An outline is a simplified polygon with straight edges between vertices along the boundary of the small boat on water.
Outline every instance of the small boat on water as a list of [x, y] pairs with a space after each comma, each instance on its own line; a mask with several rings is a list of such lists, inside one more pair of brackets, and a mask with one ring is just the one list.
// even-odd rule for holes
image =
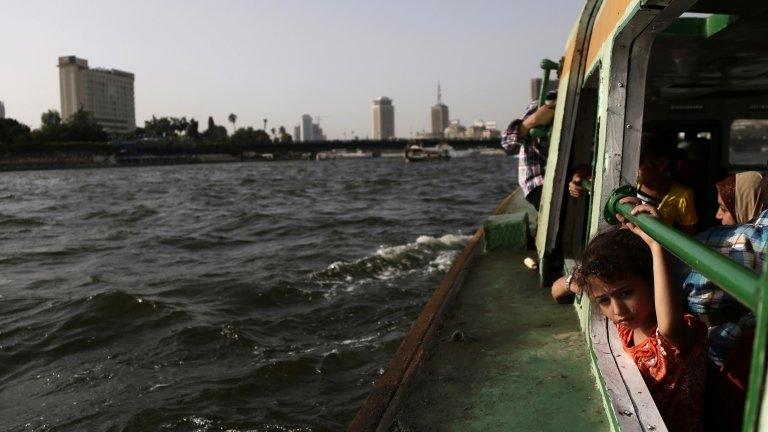
[[435, 147], [424, 147], [419, 144], [409, 144], [405, 150], [405, 158], [407, 162], [439, 161], [448, 160], [451, 158], [450, 153], [451, 147], [445, 143]]
[[[626, 179], [637, 178], [642, 135], [664, 137], [671, 150], [678, 147], [673, 137], [683, 134], [688, 139], [709, 134], [701, 156], [707, 167], [698, 172], [705, 184], [713, 185], [724, 173], [764, 168], [764, 159], [740, 160], [727, 156], [733, 152], [732, 125], [737, 119], [768, 119], [768, 74], [768, 9], [763, 2], [707, 0], [587, 0], [566, 42], [562, 62], [541, 61], [546, 76], [559, 66], [558, 100], [550, 134], [546, 171], [538, 212], [527, 202], [520, 189], [513, 191], [475, 233], [432, 294], [349, 426], [348, 432], [453, 430], [472, 431], [668, 431], [665, 420], [636, 364], [626, 355], [615, 327], [597, 309], [590, 297], [576, 294], [569, 306], [554, 304], [547, 288], [555, 279], [572, 272], [590, 238], [608, 225], [610, 217], [619, 212], [629, 219], [631, 208], [616, 203], [627, 194]], [[677, 229], [659, 224], [652, 232], [639, 216], [636, 223], [666, 250], [701, 273], [757, 316], [743, 406], [719, 406], [714, 416], [703, 416], [704, 430], [768, 431], [768, 272], [759, 273], [713, 251]], [[572, 200], [566, 195], [570, 172], [588, 166], [593, 180], [588, 197]], [[409, 162], [445, 158], [446, 154], [414, 144], [405, 149]], [[717, 211], [715, 187], [693, 191], [711, 216]], [[703, 230], [714, 222], [701, 220]]]

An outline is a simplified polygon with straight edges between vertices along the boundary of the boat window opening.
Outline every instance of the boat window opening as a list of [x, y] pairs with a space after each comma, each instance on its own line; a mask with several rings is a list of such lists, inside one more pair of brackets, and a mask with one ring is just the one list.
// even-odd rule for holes
[[[765, 171], [768, 160], [768, 108], [768, 81], [768, 5], [763, 2], [700, 0], [685, 14], [655, 38], [648, 59], [643, 106], [643, 142], [650, 137], [668, 146], [673, 158], [671, 169], [674, 179], [693, 190], [698, 221], [694, 231], [699, 232], [721, 223], [714, 217], [717, 207], [717, 193], [713, 185], [730, 173], [749, 170]], [[744, 396], [750, 364], [751, 343], [744, 343], [744, 350], [733, 363], [739, 363], [741, 392], [734, 393], [727, 404], [717, 405], [717, 398], [706, 401], [704, 420], [708, 430], [740, 430]], [[723, 390], [709, 380], [707, 385], [711, 394], [726, 394]], [[718, 418], [709, 418], [706, 412], [718, 412]], [[735, 353], [726, 363], [735, 358]]]
[[[768, 110], [762, 111], [759, 107], [768, 105], [768, 44], [768, 7], [755, 2], [719, 2], [712, 0], [701, 0], [656, 38], [651, 48], [646, 77], [643, 128], [668, 141], [677, 156], [675, 178], [693, 190], [699, 222], [695, 228], [699, 231], [718, 224], [714, 216], [717, 206], [715, 189], [711, 186], [730, 173], [752, 169], [765, 170], [768, 159], [768, 139], [762, 139], [764, 128], [759, 121], [768, 118]], [[759, 122], [747, 127], [742, 121], [746, 120]], [[701, 171], [693, 176], [694, 165]]]
[[733, 165], [744, 165], [751, 166], [758, 164], [765, 166], [768, 161], [768, 119], [736, 119], [731, 124], [730, 130], [729, 151], [729, 162]]
[[[598, 66], [586, 79], [581, 91], [576, 112], [576, 126], [573, 137], [572, 149], [568, 166], [567, 179], [569, 182], [575, 170], [579, 167], [589, 167], [589, 173], [594, 174], [596, 147], [598, 140], [597, 134], [599, 130], [598, 123], [598, 91], [600, 67]], [[564, 195], [563, 212], [561, 216], [561, 229], [563, 252], [564, 258], [579, 260], [588, 239], [588, 229], [590, 205], [590, 193], [581, 199], [572, 199], [566, 191]]]

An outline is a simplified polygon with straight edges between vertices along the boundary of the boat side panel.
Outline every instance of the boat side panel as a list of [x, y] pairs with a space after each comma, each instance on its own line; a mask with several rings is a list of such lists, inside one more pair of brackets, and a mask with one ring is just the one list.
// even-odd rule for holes
[[559, 78], [560, 82], [568, 79], [571, 73], [571, 69], [573, 58], [575, 54], [575, 49], [577, 37], [580, 29], [580, 24], [584, 18], [584, 15], [589, 13], [590, 3], [592, 2], [587, 2], [581, 13], [579, 19], [572, 28], [565, 46], [563, 60], [560, 69], [560, 76]]
[[625, 124], [627, 96], [627, 77], [630, 66], [630, 51], [635, 39], [649, 24], [658, 13], [658, 10], [643, 10], [637, 5], [626, 11], [626, 17], [620, 22], [612, 39], [602, 46], [599, 61], [599, 87], [597, 120], [599, 125], [595, 165], [595, 178], [593, 184], [593, 195], [589, 229], [590, 237], [599, 231], [605, 224], [602, 218], [602, 209], [613, 191], [624, 182], [633, 182], [634, 180], [622, 176], [622, 158], [624, 147], [623, 139], [625, 129], [633, 126]]
[[579, 101], [584, 78], [585, 51], [591, 32], [591, 25], [599, 0], [592, 0], [587, 2], [567, 44], [558, 92], [559, 98], [555, 121], [553, 125], [548, 158], [551, 162], [548, 168], [542, 193], [539, 226], [544, 227], [536, 233], [536, 244], [542, 266], [542, 273], [548, 268], [545, 257], [553, 247], [557, 232], [563, 192], [567, 175], [567, 166], [570, 155]]
[[[611, 353], [615, 360], [616, 365], [623, 381], [639, 423], [645, 429], [661, 432], [665, 431], [666, 427], [644, 380], [637, 367], [629, 356], [625, 353], [615, 326], [603, 317], [607, 327], [607, 337], [610, 345]], [[623, 414], [619, 411], [619, 415]]]
[[587, 70], [590, 70], [595, 64], [603, 51], [612, 44], [612, 40], [621, 25], [621, 23], [630, 17], [629, 13], [632, 8], [640, 3], [638, 0], [604, 0], [601, 5], [600, 9], [594, 23], [587, 53]]

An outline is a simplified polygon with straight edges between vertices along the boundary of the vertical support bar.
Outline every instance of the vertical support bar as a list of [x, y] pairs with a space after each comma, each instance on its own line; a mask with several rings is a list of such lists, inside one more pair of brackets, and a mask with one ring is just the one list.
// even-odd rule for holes
[[540, 89], [538, 103], [538, 107], [544, 105], [548, 91], [550, 78], [550, 74], [551, 70], [556, 70], [559, 68], [559, 64], [551, 60], [543, 59], [540, 65], [543, 72], [542, 84]]
[[742, 431], [753, 431], [757, 428], [759, 419], [761, 402], [764, 391], [765, 370], [766, 362], [766, 345], [768, 334], [768, 264], [764, 269], [758, 285], [757, 294], [757, 306], [755, 310], [756, 320], [756, 325], [752, 350], [751, 364], [745, 406], [743, 425]]
[[566, 176], [576, 124], [579, 101], [586, 71], [586, 61], [593, 24], [602, 0], [587, 0], [578, 21], [567, 42], [559, 85], [561, 92], [558, 96], [558, 111], [561, 117], [556, 116], [551, 137], [545, 180], [542, 192], [542, 199], [539, 210], [538, 226], [547, 228], [538, 229], [536, 235], [536, 246], [541, 264], [540, 268], [542, 272], [548, 267], [547, 263], [556, 244]]

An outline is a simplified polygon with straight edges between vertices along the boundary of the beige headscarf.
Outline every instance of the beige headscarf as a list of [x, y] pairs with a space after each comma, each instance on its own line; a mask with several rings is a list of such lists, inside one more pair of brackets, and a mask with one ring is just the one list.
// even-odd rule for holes
[[768, 207], [768, 176], [754, 171], [748, 171], [735, 174], [735, 218], [737, 224], [742, 224], [753, 220], [764, 210]]

